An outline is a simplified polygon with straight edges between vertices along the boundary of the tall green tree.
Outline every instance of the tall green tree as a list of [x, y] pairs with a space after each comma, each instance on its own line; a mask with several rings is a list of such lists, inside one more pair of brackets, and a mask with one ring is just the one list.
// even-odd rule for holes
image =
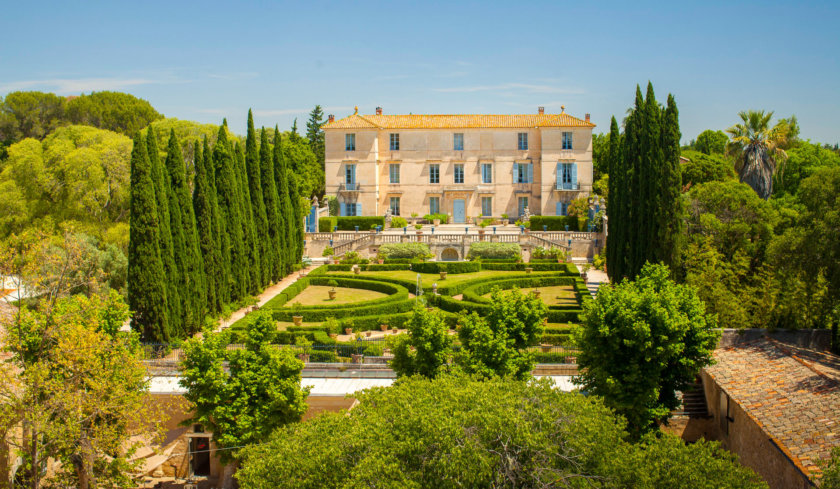
[[214, 443], [221, 449], [218, 453], [223, 463], [228, 464], [223, 485], [230, 488], [232, 468], [236, 466], [243, 445], [262, 443], [275, 430], [289, 423], [299, 421], [306, 410], [307, 388], [300, 387], [303, 364], [290, 349], [277, 348], [272, 342], [277, 333], [274, 321], [268, 312], [260, 312], [245, 330], [244, 349], [228, 351], [229, 338], [226, 333], [210, 333], [202, 339], [190, 339], [184, 347], [183, 374], [180, 384], [187, 389], [184, 397], [195, 405], [192, 421], [203, 425], [211, 431]]
[[173, 232], [173, 241], [180, 280], [179, 286], [182, 293], [185, 330], [189, 335], [201, 329], [207, 308], [207, 295], [193, 203], [191, 199], [189, 186], [186, 179], [185, 163], [182, 156], [181, 147], [174, 131], [170, 130], [166, 161], [166, 168], [168, 172], [170, 194], [169, 205], [171, 225]]
[[236, 155], [232, 154], [233, 148], [227, 137], [225, 123], [220, 129], [216, 144], [213, 148], [213, 161], [216, 173], [216, 189], [220, 218], [220, 222], [224, 227], [223, 233], [227, 233], [230, 237], [228, 243], [223, 243], [222, 258], [229, 266], [228, 287], [230, 291], [230, 300], [235, 301], [246, 297], [249, 290], [250, 277], [248, 252], [243, 231], [245, 227], [243, 221], [241, 199], [241, 192], [236, 175]]
[[271, 280], [276, 281], [284, 276], [283, 263], [283, 250], [287, 244], [282, 215], [280, 211], [276, 182], [274, 176], [274, 162], [272, 156], [272, 152], [264, 126], [261, 131], [259, 156], [260, 155], [261, 188], [263, 192], [266, 215], [266, 228], [267, 234], [265, 238], [267, 242], [266, 255], [270, 271]]
[[82, 124], [110, 130], [122, 134], [129, 135], [146, 127], [152, 122], [163, 118], [148, 101], [138, 98], [130, 94], [110, 91], [92, 92], [88, 95], [83, 94], [66, 101], [66, 116], [74, 124]]
[[635, 105], [626, 119], [618, 156], [611, 164], [616, 175], [611, 177], [610, 236], [608, 240], [608, 255], [614, 263], [607, 262], [607, 270], [613, 282], [635, 277], [647, 262], [662, 262], [671, 266], [679, 261], [681, 228], [681, 170], [679, 160], [679, 129], [677, 108], [673, 97], [669, 96], [667, 107], [663, 108], [656, 100], [652, 85], [648, 83], [646, 98], [637, 85]]
[[428, 311], [422, 303], [418, 302], [415, 306], [410, 320], [407, 325], [408, 334], [396, 336], [393, 348], [395, 356], [390, 365], [399, 376], [421, 375], [425, 377], [432, 378], [443, 372], [452, 353], [451, 345], [452, 341], [443, 317], [439, 311]]
[[696, 140], [693, 144], [693, 149], [706, 155], [719, 154], [723, 154], [725, 151], [726, 145], [729, 139], [727, 135], [723, 131], [710, 129], [704, 131], [699, 134]]
[[7, 146], [26, 138], [43, 139], [59, 126], [64, 125], [65, 98], [54, 94], [34, 91], [19, 91], [8, 93], [4, 98], [0, 99], [0, 141]]
[[609, 198], [607, 209], [609, 218], [606, 256], [609, 273], [611, 277], [622, 277], [626, 268], [627, 242], [625, 236], [626, 228], [629, 223], [629, 213], [626, 207], [627, 190], [631, 177], [624, 165], [624, 160], [621, 156], [621, 137], [616, 119], [612, 116], [610, 129], [609, 144], [606, 157], [607, 161], [608, 174], [611, 176], [608, 182], [609, 188], [608, 192]]
[[[208, 179], [209, 187], [212, 191], [211, 195], [212, 205], [213, 231], [215, 238], [215, 246], [218, 257], [219, 273], [217, 288], [219, 299], [219, 311], [223, 310], [222, 306], [231, 301], [231, 237], [228, 233], [226, 222], [223, 217], [219, 204], [218, 192], [216, 183], [217, 179], [217, 172], [212, 152], [209, 147], [208, 139], [204, 137], [203, 144], [204, 163]], [[223, 125], [218, 132], [221, 133], [224, 129]]]
[[264, 190], [261, 177], [261, 155], [256, 143], [256, 132], [254, 126], [252, 113], [249, 109], [246, 145], [246, 163], [247, 179], [250, 196], [250, 204], [256, 243], [260, 258], [260, 285], [265, 285], [271, 282], [273, 255], [270, 242], [266, 208], [264, 198]]
[[274, 140], [274, 153], [273, 157], [276, 187], [278, 194], [278, 199], [280, 214], [284, 228], [285, 241], [282, 248], [283, 256], [283, 265], [284, 275], [291, 273], [296, 254], [294, 225], [296, 221], [293, 207], [288, 175], [281, 146], [281, 138], [278, 127], [275, 127]]
[[[310, 113], [306, 126], [307, 127], [306, 136], [312, 151], [315, 155], [322, 172], [325, 171], [325, 135], [321, 127], [324, 121], [323, 119], [324, 115], [323, 111], [320, 105], [316, 105]], [[320, 188], [315, 190], [318, 195], [323, 195], [324, 188]]]
[[169, 328], [166, 277], [160, 251], [160, 228], [151, 165], [146, 152], [146, 145], [140, 133], [135, 136], [131, 162], [130, 237], [129, 241], [128, 288], [128, 303], [133, 314], [132, 321], [132, 328], [142, 333], [144, 341], [169, 343], [171, 335]]
[[160, 252], [166, 278], [167, 293], [169, 312], [168, 316], [170, 333], [179, 338], [184, 336], [183, 325], [183, 299], [181, 295], [179, 272], [175, 262], [175, 252], [171, 224], [170, 225], [169, 196], [170, 192], [169, 179], [165, 177], [165, 171], [159, 157], [159, 153], [155, 131], [148, 130], [146, 140], [155, 191], [159, 226]]
[[249, 294], [256, 295], [261, 289], [261, 281], [262, 273], [260, 247], [257, 238], [246, 166], [246, 158], [243, 146], [238, 141], [234, 145], [234, 151], [236, 167], [235, 176], [239, 193], [238, 199], [243, 228], [243, 239], [247, 251], [248, 275], [247, 289]]
[[192, 208], [195, 216], [196, 228], [196, 236], [202, 275], [206, 289], [206, 307], [208, 312], [217, 312], [221, 310], [222, 301], [219, 295], [219, 279], [221, 274], [220, 265], [221, 258], [218, 253], [214, 231], [214, 211], [211, 198], [215, 192], [210, 186], [201, 145], [196, 141], [194, 151], [195, 163], [194, 192], [193, 190]]
[[615, 285], [602, 287], [595, 300], [584, 306], [583, 325], [575, 332], [575, 341], [581, 350], [577, 360], [582, 372], [575, 381], [591, 394], [603, 397], [606, 404], [627, 419], [631, 433], [638, 437], [663, 422], [680, 403], [675, 391], [683, 390], [691, 384], [701, 368], [711, 363], [718, 337], [714, 316], [708, 315], [694, 288], [686, 285], [677, 285], [669, 279], [670, 271], [666, 266], [647, 264], [635, 281], [627, 280]]

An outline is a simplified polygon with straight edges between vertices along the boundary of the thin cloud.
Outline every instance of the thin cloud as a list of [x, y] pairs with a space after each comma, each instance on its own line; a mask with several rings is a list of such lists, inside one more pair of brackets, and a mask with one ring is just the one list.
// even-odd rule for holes
[[552, 85], [543, 85], [520, 83], [506, 83], [495, 85], [481, 85], [457, 87], [440, 88], [432, 89], [437, 92], [450, 93], [469, 93], [491, 91], [504, 91], [515, 90], [520, 92], [533, 93], [541, 93], [546, 94], [550, 93], [557, 94], [583, 94], [584, 90]]
[[76, 79], [66, 78], [58, 78], [38, 80], [25, 80], [0, 84], [0, 92], [9, 92], [18, 90], [37, 89], [46, 89], [58, 94], [69, 94], [107, 90], [117, 91], [136, 86], [172, 82], [176, 80], [159, 80], [147, 78], [132, 78], [102, 77], [100, 78], [80, 78]]
[[254, 72], [238, 72], [236, 73], [223, 74], [217, 73], [212, 73], [208, 75], [209, 78], [229, 81], [230, 80], [238, 80], [253, 79], [258, 77], [260, 73]]

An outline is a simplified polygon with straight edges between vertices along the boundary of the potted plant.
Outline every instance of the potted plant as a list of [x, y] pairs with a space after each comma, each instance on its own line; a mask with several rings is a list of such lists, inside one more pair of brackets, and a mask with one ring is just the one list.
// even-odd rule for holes
[[395, 326], [392, 327], [392, 332], [393, 334], [397, 334], [398, 332], [398, 328]]
[[381, 319], [380, 322], [380, 328], [382, 332], [388, 332], [386, 331], [390, 328], [389, 327], [387, 319]]
[[334, 255], [334, 248], [330, 246], [328, 246], [324, 248], [322, 255], [323, 257], [328, 258]]
[[526, 274], [531, 274], [533, 272], [533, 268], [531, 267], [526, 267], [525, 270]]
[[344, 330], [346, 335], [352, 335], [353, 333], [353, 325], [352, 321], [348, 320], [345, 324]]
[[336, 297], [337, 292], [335, 288], [339, 285], [338, 284], [335, 280], [331, 280], [327, 283], [331, 288], [328, 292], [329, 296], [329, 300], [334, 300]]
[[536, 298], [539, 298], [541, 294], [541, 291], [537, 288], [535, 287], [532, 292]]
[[486, 227], [492, 222], [488, 219], [483, 219], [479, 224], [479, 228], [478, 232], [480, 237], [483, 237], [486, 231]]
[[414, 226], [416, 230], [416, 234], [418, 235], [422, 235], [422, 225], [418, 223], [419, 224], [415, 224]]
[[359, 275], [361, 270], [360, 267], [360, 265], [356, 264], [352, 266], [352, 271], [353, 269], [354, 274]]
[[440, 270], [439, 272], [441, 281], [442, 280], [445, 280], [447, 276], [447, 271], [443, 270]]
[[303, 317], [302, 314], [302, 306], [299, 302], [295, 302], [292, 306], [293, 322], [295, 326], [301, 326]]
[[552, 347], [552, 345], [546, 344], [541, 344], [541, 349], [543, 353], [548, 353], [551, 351]]
[[308, 363], [310, 358], [310, 349], [312, 342], [308, 340], [307, 336], [298, 336], [295, 340], [296, 345], [302, 347], [303, 353], [298, 355], [298, 357], [302, 362]]
[[588, 271], [591, 267], [592, 266], [588, 263], [582, 267], [582, 270], [580, 274], [581, 278], [585, 281], [587, 280], [587, 275]]
[[412, 223], [416, 223], [417, 221], [418, 213], [414, 212], [413, 212], [410, 214], [412, 219]]
[[509, 218], [508, 214], [504, 214], [504, 212], [501, 216], [502, 219], [499, 222], [500, 225], [505, 225], [509, 224]]

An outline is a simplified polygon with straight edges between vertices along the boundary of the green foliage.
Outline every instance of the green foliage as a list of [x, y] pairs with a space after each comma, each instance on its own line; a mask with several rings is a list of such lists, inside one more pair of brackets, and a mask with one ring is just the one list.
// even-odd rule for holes
[[576, 381], [591, 394], [604, 397], [605, 404], [627, 419], [632, 433], [637, 436], [652, 429], [680, 405], [675, 391], [685, 389], [694, 379], [700, 369], [712, 362], [711, 355], [717, 341], [715, 318], [708, 315], [694, 288], [686, 285], [678, 285], [669, 280], [669, 270], [662, 265], [647, 264], [636, 281], [624, 281], [618, 285], [601, 287], [595, 300], [584, 306], [584, 323], [575, 336], [575, 342], [581, 350], [578, 361], [582, 371]]
[[[263, 192], [261, 162], [268, 159], [268, 147], [261, 151], [257, 148], [256, 131], [254, 127], [252, 113], [249, 109], [248, 124], [248, 132], [246, 142], [246, 158], [247, 185], [250, 201], [244, 204], [250, 206], [255, 243], [253, 245], [259, 257], [259, 269], [257, 286], [258, 290], [272, 281], [273, 271], [277, 268], [274, 263], [275, 256], [274, 243], [269, 239], [268, 220]], [[244, 174], [241, 178], [246, 178]]]
[[266, 210], [267, 232], [268, 248], [266, 252], [272, 281], [277, 281], [285, 275], [284, 251], [287, 241], [284, 231], [283, 215], [280, 206], [281, 199], [279, 197], [275, 179], [274, 161], [267, 137], [267, 131], [263, 127], [261, 131], [259, 155], [260, 159], [260, 181], [263, 191], [264, 205]]
[[840, 489], [840, 447], [833, 447], [831, 454], [831, 459], [822, 463], [822, 475], [820, 489]]
[[428, 214], [423, 216], [423, 219], [432, 224], [435, 219], [440, 220], [440, 224], [447, 224], [449, 217], [447, 214], [439, 213], [437, 214]]
[[448, 328], [441, 314], [436, 311], [429, 311], [418, 301], [413, 310], [411, 318], [405, 326], [408, 330], [408, 335], [400, 335], [395, 338], [393, 348], [394, 359], [389, 363], [398, 376], [407, 376], [418, 375], [433, 378], [443, 371], [451, 354], [452, 339], [448, 333]]
[[482, 264], [479, 262], [427, 262], [423, 263], [411, 263], [411, 270], [420, 273], [434, 273], [445, 272], [453, 274], [470, 273], [479, 272], [482, 268]]
[[395, 216], [391, 218], [390, 228], [402, 228], [407, 227], [407, 223], [408, 224], [406, 219], [398, 216]]
[[166, 278], [160, 248], [160, 228], [151, 167], [146, 151], [146, 145], [139, 132], [135, 138], [131, 161], [131, 221], [128, 260], [128, 291], [129, 305], [133, 313], [132, 329], [141, 332], [145, 341], [167, 343], [173, 336], [169, 328]]
[[413, 489], [428, 487], [618, 487], [633, 489], [651, 489], [727, 487], [742, 489], [767, 488], [751, 470], [739, 466], [734, 457], [713, 444], [702, 441], [687, 447], [670, 434], [638, 445], [624, 441], [623, 423], [597, 398], [557, 391], [548, 381], [526, 383], [500, 379], [480, 382], [467, 377], [444, 375], [430, 380], [420, 376], [403, 379], [392, 387], [367, 390], [358, 395], [360, 403], [350, 412], [326, 414], [304, 423], [286, 426], [265, 443], [245, 449], [243, 466], [236, 476], [243, 487], [314, 489], [352, 487], [397, 487]]
[[710, 129], [704, 131], [699, 134], [694, 142], [693, 147], [695, 150], [706, 155], [719, 154], [724, 154], [729, 138], [723, 131]]
[[59, 127], [65, 124], [64, 108], [65, 98], [54, 94], [34, 91], [19, 91], [8, 93], [0, 102], [0, 142], [7, 146], [27, 138], [42, 139]]
[[506, 293], [494, 289], [487, 313], [481, 316], [475, 313], [462, 315], [458, 335], [463, 348], [456, 355], [457, 363], [465, 372], [484, 377], [498, 376], [524, 379], [529, 375], [534, 363], [533, 358], [527, 350], [528, 346], [535, 343], [541, 334], [547, 314], [547, 308], [541, 300], [532, 294], [525, 295], [516, 290]]
[[324, 248], [322, 256], [327, 257], [333, 256], [334, 254], [334, 250], [332, 247], [328, 246]]
[[569, 225], [569, 231], [581, 231], [587, 229], [587, 220], [585, 217], [581, 218], [574, 216], [537, 216], [535, 215], [531, 217], [531, 229], [535, 231], [543, 231], [543, 226], [547, 226], [546, 231], [564, 231]]
[[380, 216], [339, 216], [341, 217], [319, 218], [319, 231], [326, 232], [332, 231], [332, 228], [322, 231], [320, 221], [326, 219], [333, 220], [331, 225], [337, 226], [339, 231], [354, 231], [356, 226], [358, 226], [360, 231], [368, 231], [374, 226], [383, 226], [384, 228], [385, 222], [384, 217]]
[[195, 406], [191, 422], [202, 424], [212, 435], [214, 443], [221, 449], [218, 453], [223, 462], [239, 459], [240, 446], [262, 442], [275, 430], [287, 424], [299, 421], [306, 409], [305, 399], [309, 388], [300, 389], [302, 364], [290, 350], [273, 347], [271, 343], [277, 329], [267, 313], [259, 312], [248, 326], [243, 349], [227, 350], [227, 342], [224, 333], [206, 332], [203, 339], [191, 339], [183, 346], [182, 375], [180, 383], [186, 390], [184, 397]]
[[840, 167], [840, 154], [817, 144], [803, 141], [788, 150], [784, 166], [776, 173], [773, 183], [774, 191], [776, 196], [788, 195], [796, 195], [802, 181], [824, 168], [835, 168]]
[[498, 243], [481, 241], [483, 242], [475, 242], [471, 244], [468, 258], [473, 259], [481, 259], [485, 258], [494, 259], [514, 259], [521, 256], [521, 247], [516, 243]]
[[318, 232], [333, 232], [337, 225], [337, 216], [330, 216], [328, 217], [320, 217], [318, 221]]
[[433, 256], [428, 245], [424, 243], [418, 243], [391, 243], [383, 244], [379, 249], [379, 256], [388, 259], [398, 258], [419, 259], [424, 259]]
[[717, 153], [710, 155], [705, 154], [698, 151], [684, 150], [680, 155], [690, 160], [682, 164], [682, 183], [686, 186], [696, 185], [712, 181], [726, 181], [735, 179], [736, 175], [731, 161], [721, 154]]
[[92, 126], [113, 131], [128, 136], [144, 128], [154, 121], [163, 118], [147, 101], [126, 93], [106, 91], [94, 92], [88, 95], [83, 94], [66, 101], [66, 117], [72, 123]]
[[607, 243], [607, 269], [612, 282], [635, 277], [646, 262], [662, 262], [669, 266], [678, 265], [682, 235], [681, 204], [680, 198], [681, 180], [678, 111], [673, 96], [669, 96], [664, 109], [656, 100], [652, 86], [649, 82], [645, 98], [637, 85], [635, 105], [625, 121], [625, 133], [620, 137], [616, 121], [611, 122], [610, 171], [610, 233]]

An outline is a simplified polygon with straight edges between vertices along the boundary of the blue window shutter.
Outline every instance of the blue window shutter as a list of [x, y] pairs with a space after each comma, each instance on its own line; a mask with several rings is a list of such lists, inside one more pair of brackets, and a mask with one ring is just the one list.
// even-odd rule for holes
[[562, 204], [561, 202], [557, 202], [556, 205], [555, 215], [560, 216], [562, 215]]
[[341, 204], [340, 202], [340, 216], [345, 216], [346, 214], [346, 204], [342, 202]]
[[362, 205], [359, 201], [359, 203], [356, 203], [356, 216], [362, 216]]
[[556, 186], [557, 188], [561, 188], [562, 178], [562, 168], [561, 163], [557, 163], [556, 170]]
[[571, 171], [572, 189], [576, 189], [578, 184], [577, 173], [577, 164], [572, 162], [571, 167]]
[[528, 183], [533, 183], [533, 164], [529, 164], [527, 165], [528, 171]]
[[513, 166], [513, 183], [519, 183], [518, 179], [519, 171], [519, 167], [518, 163], [514, 163]]

